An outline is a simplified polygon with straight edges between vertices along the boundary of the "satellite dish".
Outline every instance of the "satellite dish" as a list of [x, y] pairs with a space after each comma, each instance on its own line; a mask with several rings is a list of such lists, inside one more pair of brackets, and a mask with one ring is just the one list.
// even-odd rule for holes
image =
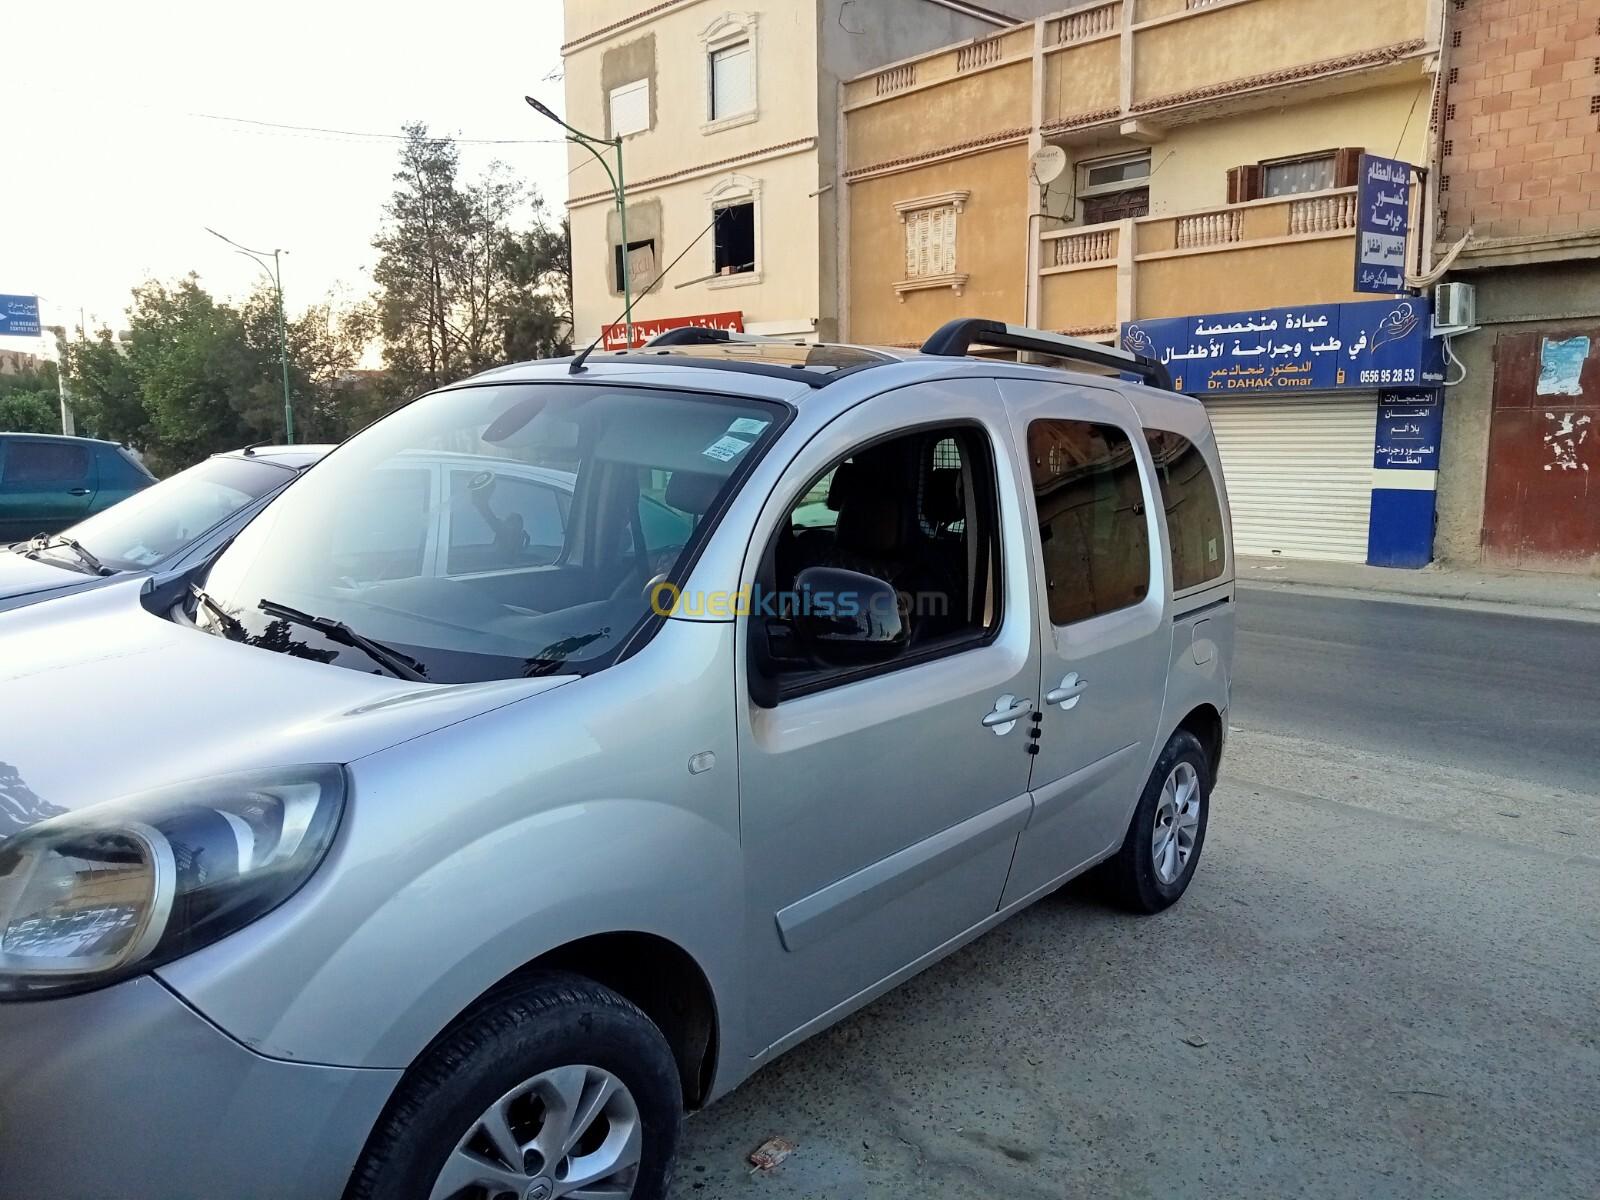
[[1031, 173], [1036, 183], [1042, 186], [1050, 184], [1064, 173], [1068, 165], [1068, 159], [1066, 153], [1060, 146], [1046, 145], [1032, 155], [1030, 161]]

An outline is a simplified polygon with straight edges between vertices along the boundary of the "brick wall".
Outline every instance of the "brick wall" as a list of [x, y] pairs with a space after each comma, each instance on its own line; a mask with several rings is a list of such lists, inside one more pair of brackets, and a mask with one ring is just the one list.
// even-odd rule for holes
[[1452, 241], [1471, 227], [1479, 237], [1550, 235], [1600, 227], [1600, 0], [1447, 0], [1440, 194], [1445, 238]]

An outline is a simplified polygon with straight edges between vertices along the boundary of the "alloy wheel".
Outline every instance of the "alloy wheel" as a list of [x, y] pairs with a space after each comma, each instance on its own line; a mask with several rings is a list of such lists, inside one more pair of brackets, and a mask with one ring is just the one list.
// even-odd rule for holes
[[625, 1200], [633, 1194], [642, 1152], [642, 1130], [637, 1103], [620, 1079], [599, 1067], [578, 1065], [544, 1071], [505, 1093], [476, 1120], [443, 1164], [428, 1200]]
[[1170, 885], [1180, 878], [1193, 854], [1203, 800], [1198, 772], [1190, 762], [1181, 761], [1175, 765], [1165, 781], [1157, 804], [1152, 833], [1152, 859], [1157, 878], [1163, 885]]

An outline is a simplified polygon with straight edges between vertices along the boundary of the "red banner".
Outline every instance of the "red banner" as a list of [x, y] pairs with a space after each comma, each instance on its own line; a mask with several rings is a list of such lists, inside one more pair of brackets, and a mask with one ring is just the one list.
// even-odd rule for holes
[[633, 324], [633, 340], [630, 348], [627, 338], [625, 322], [603, 326], [603, 347], [606, 351], [640, 347], [659, 334], [669, 330], [690, 327], [706, 328], [735, 332], [744, 332], [742, 311], [727, 312], [641, 320], [636, 318]]

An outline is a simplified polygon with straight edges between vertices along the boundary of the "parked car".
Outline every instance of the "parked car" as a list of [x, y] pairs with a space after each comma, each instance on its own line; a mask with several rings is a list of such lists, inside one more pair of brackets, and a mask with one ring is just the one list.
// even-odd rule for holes
[[189, 572], [212, 555], [284, 487], [323, 456], [330, 446], [261, 446], [215, 455], [53, 536], [42, 535], [0, 552], [0, 612], [92, 589], [134, 572], [160, 581]]
[[[913, 353], [722, 340], [506, 368], [416, 400], [355, 436], [250, 522], [192, 590], [126, 581], [0, 623], [0, 1196], [194, 1196], [441, 1200], [664, 1195], [684, 1114], [717, 1099], [772, 1059], [1089, 869], [1135, 913], [1175, 903], [1196, 872], [1227, 724], [1234, 625], [1234, 566], [1218, 454], [1201, 404], [1168, 391], [1160, 364], [1103, 346], [982, 321], [956, 321]], [[1076, 359], [1102, 375], [968, 354], [978, 344]]]
[[157, 481], [129, 450], [110, 441], [54, 435], [0, 433], [0, 545], [42, 534], [53, 534], [95, 513], [105, 510]]

